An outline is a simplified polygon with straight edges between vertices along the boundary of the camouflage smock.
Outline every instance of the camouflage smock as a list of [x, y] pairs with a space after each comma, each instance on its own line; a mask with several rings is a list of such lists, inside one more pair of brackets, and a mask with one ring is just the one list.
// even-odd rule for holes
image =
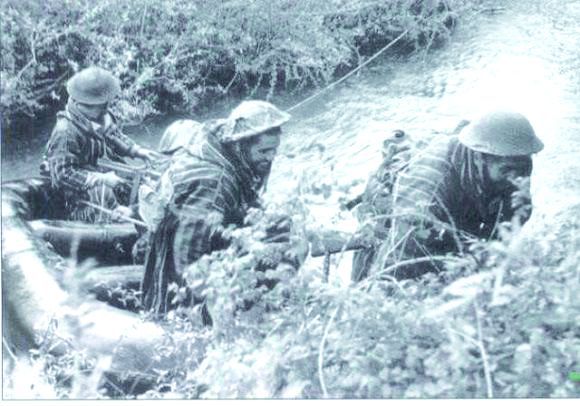
[[[396, 130], [384, 140], [382, 149], [383, 161], [379, 167], [369, 178], [364, 192], [360, 198], [361, 202], [356, 208], [356, 214], [362, 229], [358, 232], [372, 233], [376, 240], [385, 240], [391, 223], [390, 216], [392, 209], [392, 193], [397, 174], [406, 167], [413, 153], [416, 149], [408, 134], [401, 130]], [[376, 259], [377, 247], [370, 247], [365, 249], [357, 250], [353, 255], [351, 275], [351, 280], [357, 282], [367, 277], [370, 268]]]
[[[436, 139], [421, 154], [411, 160], [407, 168], [398, 175], [393, 194], [393, 217], [388, 239], [381, 249], [379, 256], [381, 263], [377, 265], [383, 269], [402, 260], [463, 252], [467, 244], [477, 239], [490, 239], [496, 237], [497, 223], [511, 220], [515, 212], [512, 206], [512, 189], [494, 193], [480, 154], [462, 145], [455, 136]], [[396, 268], [392, 275], [399, 279], [416, 277], [430, 271], [438, 271], [442, 267], [435, 260], [409, 266]], [[528, 220], [531, 210], [520, 219], [522, 223]]]
[[101, 186], [91, 188], [90, 178], [94, 176], [99, 159], [106, 158], [119, 161], [122, 157], [133, 157], [138, 147], [136, 143], [122, 133], [116, 124], [114, 116], [110, 113], [106, 114], [104, 124], [99, 126], [89, 120], [79, 112], [74, 103], [70, 99], [65, 110], [57, 114], [57, 121], [47, 145], [41, 172], [49, 176], [53, 189], [63, 194], [66, 202], [66, 209], [65, 218], [77, 220], [93, 221], [98, 214], [91, 209], [77, 203], [81, 200], [88, 200], [99, 205], [109, 208], [113, 208], [118, 204], [110, 188]]
[[[178, 151], [173, 158], [170, 166], [162, 176], [159, 194], [168, 197], [165, 207], [165, 215], [151, 236], [149, 252], [146, 259], [145, 272], [142, 288], [145, 308], [157, 314], [163, 314], [177, 305], [172, 301], [176, 293], [167, 288], [174, 283], [180, 287], [186, 284], [183, 274], [187, 266], [204, 255], [226, 247], [228, 242], [222, 238], [220, 231], [223, 227], [232, 224], [241, 226], [249, 208], [258, 206], [258, 193], [262, 186], [262, 181], [253, 176], [251, 170], [240, 162], [235, 155], [220, 143], [218, 134], [221, 128], [206, 124], [199, 130], [204, 132], [201, 143], [189, 146]], [[194, 299], [189, 292], [185, 301], [193, 303]]]

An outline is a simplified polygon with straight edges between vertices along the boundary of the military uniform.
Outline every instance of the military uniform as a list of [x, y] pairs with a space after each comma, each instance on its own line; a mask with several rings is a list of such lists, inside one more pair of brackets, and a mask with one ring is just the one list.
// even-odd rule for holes
[[[494, 190], [486, 174], [482, 160], [476, 157], [480, 152], [474, 151], [459, 142], [457, 137], [438, 139], [420, 155], [411, 161], [407, 169], [398, 176], [393, 195], [393, 219], [386, 247], [397, 247], [389, 257], [383, 259], [383, 266], [407, 259], [458, 253], [464, 251], [466, 245], [476, 239], [495, 239], [498, 223], [512, 220], [515, 211], [512, 205], [512, 194], [516, 189]], [[436, 260], [396, 269], [393, 275], [399, 279], [418, 277], [426, 272], [442, 270]], [[531, 209], [520, 216], [521, 224], [525, 223], [531, 213]]]
[[72, 220], [79, 220], [92, 222], [102, 218], [102, 213], [81, 204], [79, 200], [87, 200], [109, 209], [114, 209], [118, 204], [117, 199], [111, 188], [101, 184], [93, 184], [92, 179], [97, 171], [98, 159], [104, 158], [119, 161], [124, 157], [134, 157], [138, 147], [136, 143], [120, 132], [112, 114], [106, 114], [104, 124], [99, 125], [82, 116], [74, 107], [74, 103], [70, 101], [65, 111], [57, 113], [57, 121], [47, 145], [44, 162], [45, 173], [50, 176], [52, 187], [64, 194], [67, 206], [65, 217]]
[[178, 151], [168, 171], [162, 176], [160, 195], [170, 195], [169, 200], [165, 205], [165, 215], [152, 237], [150, 250], [147, 259], [143, 286], [144, 306], [158, 313], [164, 313], [171, 308], [171, 300], [173, 295], [168, 292], [168, 285], [174, 282], [183, 287], [182, 274], [186, 266], [198, 259], [203, 255], [228, 246], [219, 231], [222, 227], [232, 224], [241, 226], [248, 208], [258, 206], [258, 193], [261, 183], [239, 164], [236, 159], [226, 152], [218, 140], [215, 132], [207, 132], [205, 141], [199, 145]]
[[[258, 110], [275, 116], [258, 119], [266, 121], [270, 126], [257, 126], [242, 116], [204, 124], [195, 137], [199, 142], [182, 147], [176, 152], [169, 167], [161, 178], [158, 196], [163, 197], [159, 203], [164, 210], [164, 215], [152, 234], [145, 267], [145, 273], [142, 286], [144, 308], [160, 315], [179, 305], [191, 305], [201, 300], [190, 292], [183, 274], [187, 266], [204, 255], [228, 247], [228, 241], [222, 237], [221, 230], [229, 225], [242, 226], [250, 207], [259, 207], [258, 196], [268, 177], [256, 175], [249, 164], [241, 157], [238, 140], [258, 134], [270, 128], [278, 127], [290, 117], [269, 104], [264, 107], [263, 102], [252, 101], [244, 103], [231, 114], [249, 107], [247, 114], [252, 115], [254, 106]], [[186, 297], [179, 303], [174, 303], [175, 295], [168, 287], [174, 283], [180, 287], [186, 287]], [[207, 310], [203, 319], [207, 325], [211, 322]]]
[[122, 161], [123, 157], [137, 157], [149, 160], [152, 152], [140, 147], [120, 131], [116, 124], [114, 116], [107, 110], [107, 106], [120, 92], [119, 81], [110, 72], [98, 67], [89, 67], [75, 74], [67, 83], [67, 90], [70, 96], [65, 110], [57, 114], [57, 121], [47, 145], [44, 159], [41, 165], [42, 174], [49, 177], [54, 190], [64, 198], [65, 202], [64, 218], [91, 222], [103, 220], [108, 221], [108, 216], [82, 203], [88, 201], [106, 209], [113, 209], [119, 204], [120, 192], [107, 185], [116, 185], [119, 190], [122, 185], [118, 178], [102, 174], [97, 167], [99, 159], [106, 158], [116, 161]]
[[[376, 254], [370, 272], [379, 272], [389, 267], [394, 271], [389, 275], [401, 279], [419, 277], [425, 273], [442, 270], [442, 264], [432, 257], [442, 255], [463, 253], [471, 242], [496, 238], [498, 224], [518, 217], [522, 224], [526, 222], [531, 214], [531, 199], [529, 191], [529, 180], [532, 170], [531, 155], [543, 150], [543, 144], [536, 135], [529, 121], [519, 113], [499, 110], [485, 114], [473, 123], [462, 121], [455, 132], [457, 136], [437, 138], [409, 160], [397, 174], [394, 187], [387, 186], [388, 191], [392, 193], [391, 198], [386, 205], [390, 222], [386, 226], [384, 242]], [[407, 266], [397, 265], [406, 260], [411, 260]]]

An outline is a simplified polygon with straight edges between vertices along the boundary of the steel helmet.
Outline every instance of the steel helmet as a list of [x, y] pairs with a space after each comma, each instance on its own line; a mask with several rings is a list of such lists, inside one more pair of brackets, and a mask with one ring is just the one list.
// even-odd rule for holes
[[239, 106], [234, 109], [226, 120], [225, 127], [222, 137], [222, 142], [231, 142], [236, 141], [253, 136], [273, 128], [279, 127], [290, 119], [290, 114], [282, 111], [269, 102], [257, 100], [243, 101]]
[[536, 153], [542, 150], [544, 146], [542, 142], [536, 135], [529, 121], [522, 114], [509, 111], [496, 111], [484, 115], [461, 131], [458, 137], [461, 143], [471, 149], [476, 151], [499, 156], [511, 156], [528, 155]]
[[89, 67], [75, 74], [67, 83], [67, 90], [70, 96], [79, 103], [94, 105], [104, 104], [112, 101], [120, 92], [120, 87], [119, 80], [108, 71], [98, 67]]

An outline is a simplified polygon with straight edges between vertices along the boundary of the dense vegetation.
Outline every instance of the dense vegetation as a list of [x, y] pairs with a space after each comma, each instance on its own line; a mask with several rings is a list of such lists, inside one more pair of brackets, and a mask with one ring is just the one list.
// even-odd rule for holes
[[[250, 271], [266, 249], [260, 241], [270, 215], [258, 212], [252, 216], [263, 219], [254, 227], [233, 232], [234, 244], [226, 251], [218, 252], [192, 266], [191, 286], [206, 294], [215, 325], [210, 329], [200, 327], [199, 309], [170, 314], [164, 324], [169, 334], [166, 344], [157, 348], [161, 357], [179, 354], [180, 363], [144, 378], [152, 388], [138, 398], [288, 398], [531, 397], [576, 397], [578, 384], [570, 379], [580, 357], [580, 307], [578, 303], [580, 250], [575, 206], [555, 217], [549, 231], [544, 223], [521, 234], [517, 224], [504, 224], [501, 242], [475, 244], [468, 256], [450, 259], [447, 271], [438, 276], [430, 274], [419, 281], [369, 280], [353, 286], [342, 286], [335, 280], [326, 283], [322, 266], [310, 260], [297, 273], [285, 265], [264, 273]], [[131, 389], [140, 386], [109, 381], [106, 395], [98, 391], [100, 374], [111, 360], [88, 360], [82, 350], [57, 358], [43, 349], [34, 352], [32, 361], [22, 361], [7, 377], [12, 394], [30, 396], [25, 383], [33, 383], [35, 397], [64, 397], [132, 396]], [[291, 212], [295, 225], [293, 239], [302, 239], [310, 220], [303, 196], [298, 191], [284, 207], [270, 207], [269, 212]], [[272, 290], [254, 288], [261, 278], [276, 278], [282, 281]], [[329, 264], [332, 273], [338, 256]], [[345, 192], [333, 187], [331, 194]]]
[[[199, 261], [192, 269], [192, 285], [207, 296], [214, 321], [213, 329], [201, 329], [195, 308], [190, 321], [171, 313], [165, 324], [170, 338], [159, 354], [189, 353], [180, 363], [151, 377], [151, 389], [139, 398], [309, 398], [332, 397], [352, 398], [451, 397], [577, 397], [578, 386], [567, 375], [577, 369], [580, 356], [580, 306], [578, 302], [580, 250], [578, 206], [565, 212], [519, 235], [517, 224], [504, 225], [502, 241], [475, 245], [469, 255], [449, 261], [449, 270], [440, 276], [430, 275], [419, 281], [371, 280], [348, 288], [325, 278], [324, 268], [310, 260], [297, 272], [283, 266], [263, 274], [250, 271], [265, 248], [260, 242], [269, 214], [255, 228], [236, 231], [232, 248]], [[35, 115], [63, 102], [63, 83], [76, 69], [97, 62], [122, 77], [126, 114], [138, 118], [157, 112], [194, 109], [222, 97], [235, 94], [247, 95], [265, 88], [271, 93], [322, 85], [382, 47], [404, 30], [410, 30], [404, 46], [429, 47], [437, 35], [448, 32], [449, 17], [459, 18], [472, 1], [447, 1], [451, 10], [424, 6], [435, 2], [359, 0], [355, 1], [201, 1], [189, 2], [103, 0], [99, 2], [58, 0], [44, 1], [5, 1], [2, 10], [2, 110], [12, 118], [20, 113]], [[39, 348], [29, 360], [16, 362], [14, 369], [5, 374], [5, 396], [53, 398], [131, 397], [132, 384], [117, 388], [109, 381], [107, 394], [99, 391], [101, 374], [111, 359], [89, 360], [81, 349], [55, 358], [47, 348]], [[287, 195], [293, 198], [282, 207], [270, 207], [269, 213], [290, 212], [295, 226], [293, 239], [303, 240], [310, 220], [304, 194], [319, 193], [313, 180]], [[255, 289], [259, 277], [282, 279], [274, 289]], [[326, 185], [324, 195], [347, 194], [335, 185]], [[340, 256], [331, 258], [331, 273]]]
[[[525, 235], [521, 235], [517, 224], [504, 224], [501, 242], [474, 244], [469, 255], [449, 262], [447, 271], [439, 276], [430, 275], [419, 281], [371, 280], [347, 288], [326, 282], [320, 265], [307, 264], [296, 276], [283, 267], [264, 275], [248, 271], [260, 255], [259, 230], [240, 232], [233, 249], [213, 255], [215, 261], [196, 264], [192, 284], [198, 286], [205, 279], [204, 292], [208, 297], [215, 324], [212, 332], [191, 332], [192, 341], [174, 343], [172, 350], [195, 343], [203, 349], [203, 359], [198, 351], [191, 351], [191, 358], [171, 371], [165, 371], [157, 389], [171, 389], [171, 396], [200, 396], [205, 398], [292, 397], [380, 398], [439, 397], [567, 397], [576, 395], [577, 384], [568, 378], [580, 358], [579, 306], [575, 293], [580, 287], [578, 239], [576, 232], [580, 224], [565, 212], [550, 233], [540, 228]], [[300, 225], [312, 223], [298, 197], [282, 209], [293, 213], [294, 222]], [[260, 277], [277, 277], [284, 281], [273, 290], [257, 292], [254, 287]], [[169, 322], [169, 329], [183, 330], [183, 325], [175, 319]], [[239, 311], [248, 300], [258, 303], [248, 311]], [[241, 258], [234, 255], [240, 245], [249, 254]], [[165, 396], [156, 390], [148, 393], [146, 397]]]
[[74, 1], [66, 0], [5, 0], [1, 10], [1, 57], [2, 93], [1, 106], [5, 120], [51, 112], [63, 104], [66, 97], [64, 83], [76, 71], [94, 63], [111, 70], [121, 78], [124, 95], [120, 110], [129, 118], [139, 119], [151, 114], [172, 111], [191, 112], [228, 95], [251, 95], [258, 91], [268, 91], [261, 96], [271, 97], [276, 91], [300, 90], [305, 87], [325, 84], [336, 75], [359, 64], [365, 57], [379, 49], [405, 30], [409, 30], [402, 45], [428, 47], [437, 39], [447, 36], [458, 15], [470, 8], [474, 1], [464, 0], [427, 1], [407, 0], [388, 1], [372, 0], [342, 1], [292, 0], [221, 0], [203, 1], [129, 0]]

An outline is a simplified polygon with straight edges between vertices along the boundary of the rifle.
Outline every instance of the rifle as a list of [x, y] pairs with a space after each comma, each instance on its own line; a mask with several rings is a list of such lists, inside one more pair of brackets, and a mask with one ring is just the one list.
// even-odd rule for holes
[[[98, 205], [90, 202], [88, 201], [81, 200], [80, 203], [84, 204], [92, 208], [94, 208], [105, 213], [109, 215], [114, 215], [115, 213], [114, 211]], [[148, 226], [145, 222], [132, 218], [120, 215], [118, 215], [119, 219], [123, 220], [146, 229], [148, 228]]]

